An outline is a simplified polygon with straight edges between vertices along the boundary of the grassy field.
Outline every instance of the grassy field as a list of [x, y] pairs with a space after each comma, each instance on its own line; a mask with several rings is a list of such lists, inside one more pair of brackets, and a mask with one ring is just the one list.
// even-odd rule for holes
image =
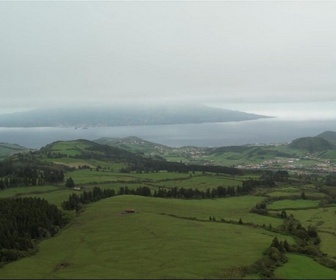
[[296, 218], [300, 220], [304, 227], [305, 226], [311, 225], [315, 226], [321, 238], [321, 245], [320, 245], [322, 252], [326, 253], [332, 257], [336, 257], [336, 252], [335, 252], [333, 244], [336, 244], [336, 221], [335, 219], [336, 207], [322, 207], [317, 209], [299, 210], [294, 210], [288, 211], [288, 214], [293, 214]]
[[[129, 195], [117, 196], [86, 205], [81, 213], [54, 237], [40, 242], [38, 254], [6, 265], [0, 269], [0, 278], [137, 278], [240, 278], [242, 267], [249, 266], [262, 257], [263, 251], [270, 246], [271, 242], [276, 235], [280, 241], [286, 240], [291, 244], [296, 243], [292, 237], [267, 230], [271, 225], [274, 230], [284, 223], [282, 219], [250, 212], [251, 209], [267, 197], [280, 197], [285, 198], [266, 205], [270, 212], [277, 213], [283, 209], [289, 214], [300, 220], [303, 226], [315, 225], [321, 239], [320, 250], [335, 258], [334, 245], [336, 241], [336, 207], [318, 207], [320, 198], [326, 196], [311, 185], [284, 184], [273, 188], [260, 188], [252, 195], [213, 199], [182, 199], [145, 197]], [[88, 165], [91, 169], [77, 169], [65, 173], [65, 179], [71, 177], [77, 185], [84, 186], [87, 191], [96, 186], [117, 190], [121, 187], [136, 188], [140, 186], [149, 186], [152, 190], [160, 187], [191, 188], [201, 190], [211, 189], [220, 186], [241, 186], [243, 180], [253, 178], [258, 179], [260, 175], [249, 173], [244, 176], [237, 176], [196, 172], [184, 173], [163, 172], [151, 173], [119, 173], [124, 164], [98, 160], [63, 157], [46, 160], [76, 168], [81, 165]], [[308, 257], [288, 254], [289, 262], [276, 270], [276, 278], [336, 278], [335, 271], [325, 268]], [[78, 194], [83, 192], [65, 188], [63, 183], [58, 185], [11, 188], [0, 192], [0, 197], [35, 196], [44, 198], [58, 206], [74, 192]], [[69, 143], [60, 142], [55, 144], [52, 151], [70, 155], [79, 155], [85, 147], [85, 142], [73, 141]], [[268, 154], [261, 154], [257, 148], [250, 155], [250, 160], [267, 159], [273, 152], [271, 147]], [[299, 196], [304, 191], [308, 199], [288, 199], [289, 196]], [[125, 208], [136, 208], [136, 214], [122, 214]], [[250, 278], [259, 278], [256, 273]], [[75, 216], [74, 210], [69, 215]], [[243, 224], [237, 224], [240, 219]], [[210, 217], [216, 221], [210, 221]]]
[[45, 185], [47, 186], [32, 186], [22, 187], [10, 188], [0, 191], [0, 198], [12, 197], [16, 196], [31, 195], [38, 195], [52, 192], [57, 191], [60, 189], [58, 187], [49, 185]]
[[319, 203], [319, 201], [317, 200], [309, 200], [299, 199], [295, 200], [286, 199], [282, 200], [274, 201], [272, 204], [268, 205], [268, 209], [272, 210], [287, 209], [296, 209], [313, 207], [317, 207]]
[[[71, 224], [55, 237], [41, 242], [39, 246], [40, 251], [35, 255], [7, 265], [1, 269], [1, 278], [144, 278], [230, 278], [235, 276], [236, 267], [249, 265], [262, 256], [262, 251], [267, 248], [275, 235], [282, 241], [285, 237], [289, 242], [293, 242], [290, 238], [269, 232], [260, 228], [207, 221], [207, 216], [211, 214], [219, 216], [226, 211], [233, 211], [233, 205], [237, 205], [237, 201], [231, 201], [226, 204], [224, 200], [212, 201], [207, 201], [200, 205], [195, 201], [185, 201], [174, 199], [166, 199], [148, 198], [136, 196], [118, 196], [88, 205], [83, 213], [78, 217]], [[247, 197], [238, 211], [244, 212], [255, 202], [252, 197]], [[182, 216], [189, 217], [194, 216], [206, 221], [200, 221], [168, 216], [176, 213]], [[132, 207], [138, 211], [134, 214], [122, 214], [123, 210]]]
[[276, 269], [275, 274], [275, 278], [286, 279], [336, 279], [336, 270], [330, 269], [319, 264], [312, 259], [308, 257], [300, 255], [288, 254], [288, 261], [285, 265], [281, 267]]
[[[250, 209], [266, 197], [253, 195], [216, 199], [170, 199], [123, 195], [86, 205], [83, 212], [55, 237], [42, 241], [39, 245], [40, 250], [37, 254], [6, 265], [0, 269], [0, 278], [178, 278], [239, 278], [241, 268], [252, 264], [259, 258], [275, 236], [294, 244], [294, 238], [265, 230], [270, 224], [274, 229], [282, 225], [282, 219], [250, 213]], [[66, 174], [85, 184], [95, 180], [99, 182], [99, 187], [116, 189], [130, 182], [137, 180], [141, 183], [129, 185], [136, 186], [146, 185], [146, 181], [157, 184], [170, 183], [180, 186], [198, 188], [203, 185], [213, 187], [229, 183], [238, 182], [239, 177], [195, 174], [196, 175], [173, 173], [123, 174], [107, 171], [76, 170]], [[319, 200], [283, 199], [268, 205], [268, 209], [294, 209], [286, 211], [302, 222], [303, 226], [315, 225], [321, 238], [321, 251], [332, 257], [336, 256], [332, 246], [336, 241], [335, 207], [304, 209], [317, 206]], [[335, 271], [322, 266], [305, 256], [289, 255], [289, 262], [276, 270], [276, 277], [291, 278], [307, 278], [300, 267], [304, 265], [315, 271], [307, 274], [314, 278], [318, 278], [315, 269], [325, 278], [333, 278]], [[42, 197], [59, 206], [74, 190], [58, 186], [38, 186], [8, 189], [0, 192], [0, 197], [31, 196]], [[297, 193], [302, 187], [289, 186], [282, 188], [274, 188], [266, 194], [273, 196], [272, 192]], [[136, 208], [136, 214], [121, 214], [125, 208]], [[115, 178], [116, 183], [101, 184], [107, 179]], [[237, 223], [241, 219], [244, 224], [222, 223], [221, 219]], [[210, 222], [208, 217], [215, 217], [216, 222]], [[95, 185], [89, 185], [86, 189], [91, 189]], [[252, 275], [252, 279], [260, 276]]]

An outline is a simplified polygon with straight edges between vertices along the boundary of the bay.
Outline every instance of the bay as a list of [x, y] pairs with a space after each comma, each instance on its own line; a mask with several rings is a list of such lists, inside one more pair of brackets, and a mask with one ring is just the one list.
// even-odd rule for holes
[[300, 137], [314, 136], [325, 131], [336, 131], [336, 119], [324, 120], [291, 121], [275, 118], [270, 119], [261, 119], [249, 121], [214, 123], [188, 124], [164, 125], [128, 126], [102, 127], [90, 127], [86, 129], [70, 127], [47, 127], [25, 128], [14, 128], [0, 127], [0, 142], [4, 142], [16, 144], [31, 148], [37, 149], [55, 141], [62, 140], [72, 140], [81, 139], [94, 140], [104, 137], [114, 137], [118, 138], [132, 136], [136, 136], [145, 140], [173, 147], [189, 146], [208, 147], [214, 147], [238, 145], [253, 144], [267, 144], [286, 143]]

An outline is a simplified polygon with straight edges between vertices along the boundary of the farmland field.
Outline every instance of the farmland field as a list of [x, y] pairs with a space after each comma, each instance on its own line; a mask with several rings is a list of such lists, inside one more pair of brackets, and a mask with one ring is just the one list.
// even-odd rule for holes
[[[0, 278], [6, 279], [11, 278], [165, 278], [264, 278], [268, 275], [281, 278], [336, 278], [336, 270], [328, 268], [314, 260], [304, 249], [311, 249], [314, 254], [326, 257], [331, 264], [336, 257], [334, 249], [336, 242], [336, 224], [335, 220], [336, 206], [332, 197], [333, 186], [324, 192], [315, 183], [323, 184], [322, 177], [313, 183], [295, 175], [287, 181], [276, 181], [272, 186], [260, 180], [262, 174], [260, 170], [229, 174], [213, 171], [179, 171], [149, 169], [141, 169], [141, 165], [131, 170], [132, 165], [119, 160], [113, 161], [102, 157], [102, 149], [98, 149], [96, 156], [84, 158], [83, 154], [94, 152], [88, 141], [57, 142], [51, 147], [49, 152], [39, 156], [50, 166], [54, 163], [64, 171], [62, 179], [56, 183], [43, 186], [25, 186], [4, 188], [0, 193], [0, 198], [39, 197], [57, 205], [71, 221], [53, 237], [38, 242], [38, 253], [8, 263], [0, 262]], [[319, 239], [298, 240], [297, 232], [286, 230], [284, 224], [295, 218], [296, 224], [302, 223], [301, 234], [305, 234], [310, 226], [315, 230]], [[288, 260], [266, 268], [271, 256], [279, 261], [280, 251]], [[66, 208], [64, 201], [69, 202], [71, 197], [77, 197], [79, 202], [74, 208]], [[79, 200], [91, 193], [100, 188], [101, 194], [91, 200]], [[66, 182], [71, 176], [75, 185], [66, 187]], [[103, 191], [112, 189], [114, 195], [107, 197]], [[258, 183], [246, 191], [242, 192], [243, 186]], [[125, 209], [135, 209], [135, 213], [125, 215]], [[279, 250], [276, 254], [270, 254], [270, 249]], [[267, 157], [261, 154], [258, 148], [252, 152]], [[32, 181], [30, 177], [26, 180], [26, 184]], [[225, 195], [219, 193], [224, 187]], [[298, 255], [299, 250], [307, 255]], [[145, 196], [143, 189], [149, 190]]]
[[[1, 269], [1, 278], [143, 278], [229, 278], [234, 276], [232, 268], [238, 266], [246, 266], [251, 264], [262, 255], [262, 251], [269, 245], [274, 236], [293, 242], [290, 237], [272, 233], [260, 228], [252, 228], [248, 226], [208, 222], [207, 215], [220, 215], [226, 211], [233, 211], [235, 200], [226, 204], [224, 200], [213, 203], [208, 200], [199, 207], [191, 207], [199, 203], [171, 199], [167, 200], [134, 196], [119, 196], [88, 205], [83, 213], [78, 217], [71, 224], [55, 237], [44, 241], [39, 245], [40, 251], [35, 255], [7, 265]], [[239, 211], [243, 214], [245, 208], [255, 202], [251, 197], [246, 199]], [[185, 219], [168, 215], [176, 213], [182, 216], [199, 218], [205, 221]], [[122, 214], [123, 210], [130, 207], [138, 211], [134, 214]]]
[[281, 267], [276, 270], [275, 277], [282, 279], [299, 279], [297, 278], [304, 279], [335, 279], [336, 275], [336, 271], [332, 269], [327, 268], [321, 265], [316, 262], [311, 258], [304, 256], [300, 255], [288, 254], [289, 261], [285, 265]]

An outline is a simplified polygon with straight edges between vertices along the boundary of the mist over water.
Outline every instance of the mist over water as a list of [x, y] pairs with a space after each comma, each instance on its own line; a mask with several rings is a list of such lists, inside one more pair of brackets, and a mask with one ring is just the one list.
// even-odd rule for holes
[[273, 116], [280, 120], [295, 121], [305, 121], [309, 120], [313, 121], [320, 120], [331, 120], [336, 119], [336, 101], [321, 101], [317, 102], [292, 102], [262, 103], [238, 103], [216, 104], [209, 104], [213, 106], [234, 110], [243, 111], [249, 113], [260, 114], [262, 115]]
[[30, 128], [0, 128], [0, 142], [5, 142], [18, 144], [30, 148], [40, 148], [55, 141], [62, 140], [72, 140], [81, 139], [94, 140], [104, 137], [121, 137], [136, 136], [149, 141], [173, 147], [178, 147], [192, 145], [192, 146], [207, 147], [211, 146], [215, 147], [236, 145], [255, 144], [272, 144], [289, 142], [299, 137], [314, 136], [328, 130], [336, 131], [336, 118], [328, 120], [294, 120], [290, 121], [279, 118], [273, 118], [271, 119], [262, 119], [249, 121], [216, 123], [164, 125], [130, 126], [108, 127], [90, 127], [86, 129], [70, 127], [52, 127]]

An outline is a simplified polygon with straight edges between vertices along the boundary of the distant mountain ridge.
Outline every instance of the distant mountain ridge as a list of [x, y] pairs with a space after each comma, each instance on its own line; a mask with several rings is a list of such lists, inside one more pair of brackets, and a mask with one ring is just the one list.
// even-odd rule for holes
[[306, 150], [310, 152], [316, 152], [328, 150], [333, 149], [336, 147], [328, 141], [320, 137], [302, 137], [304, 138], [299, 138], [292, 141], [289, 145], [290, 148], [293, 148]]
[[[51, 150], [57, 154], [57, 145], [63, 145], [57, 143], [66, 143], [70, 153], [77, 154], [81, 154], [85, 149], [85, 156], [90, 157], [93, 155], [90, 151], [94, 150], [99, 151], [100, 156], [109, 155], [113, 154], [115, 158], [131, 158], [138, 156], [152, 157], [152, 159], [177, 161], [184, 160], [190, 161], [205, 162], [210, 158], [215, 159], [224, 156], [229, 160], [236, 161], [248, 161], [256, 159], [269, 159], [279, 157], [291, 158], [292, 156], [307, 153], [315, 153], [315, 156], [323, 158], [336, 158], [336, 132], [331, 131], [327, 131], [313, 137], [303, 137], [295, 139], [290, 144], [266, 145], [254, 145], [224, 146], [207, 148], [194, 146], [172, 147], [144, 140], [138, 137], [132, 136], [122, 138], [108, 137], [103, 137], [93, 141], [83, 139], [53, 142], [40, 149], [43, 152], [50, 152]], [[14, 154], [28, 152], [33, 150], [14, 144], [4, 143], [0, 143], [0, 160], [7, 158]]]
[[313, 137], [304, 137], [298, 138], [292, 141], [289, 145], [290, 148], [300, 149], [309, 151], [310, 152], [319, 152], [328, 150], [332, 150], [336, 149], [336, 132], [330, 131], [326, 131]]
[[204, 106], [194, 105], [185, 106], [176, 104], [178, 105], [138, 106], [116, 106], [108, 107], [104, 106], [100, 107], [75, 107], [39, 109], [30, 111], [7, 114], [0, 115], [0, 127], [43, 127], [66, 126], [117, 126], [140, 125], [153, 125], [178, 124], [216, 122], [242, 121], [263, 118], [271, 118], [268, 116], [260, 115], [218, 108]]
[[0, 143], [0, 160], [5, 158], [9, 157], [14, 154], [19, 153], [30, 151], [30, 149], [21, 146], [16, 144], [6, 143]]
[[336, 132], [334, 131], [326, 131], [316, 136], [317, 137], [318, 137], [322, 138], [326, 140], [332, 144], [336, 146]]

